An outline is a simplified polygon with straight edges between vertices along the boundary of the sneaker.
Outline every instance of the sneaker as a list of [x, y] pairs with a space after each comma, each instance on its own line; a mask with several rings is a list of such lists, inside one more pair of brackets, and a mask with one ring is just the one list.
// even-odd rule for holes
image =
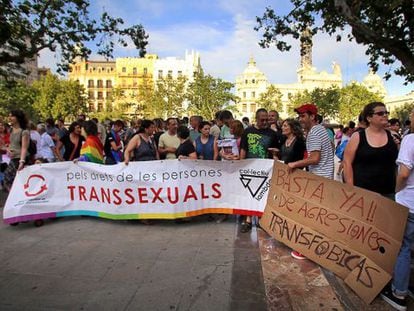
[[292, 257], [296, 259], [302, 260], [307, 259], [305, 256], [300, 253], [296, 251], [292, 251], [291, 254]]
[[397, 310], [403, 311], [407, 310], [407, 300], [406, 298], [402, 299], [395, 296], [391, 288], [391, 285], [387, 285], [383, 290], [381, 293], [381, 298]]
[[251, 231], [252, 227], [252, 224], [247, 222], [243, 222], [241, 225], [241, 229], [239, 230], [243, 233], [246, 233]]

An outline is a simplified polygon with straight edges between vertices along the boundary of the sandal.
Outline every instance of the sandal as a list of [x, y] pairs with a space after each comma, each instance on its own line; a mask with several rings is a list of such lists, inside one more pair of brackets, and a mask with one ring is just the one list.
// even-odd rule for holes
[[242, 222], [241, 227], [241, 231], [242, 233], [246, 233], [250, 231], [251, 231], [252, 227], [252, 224], [248, 222]]

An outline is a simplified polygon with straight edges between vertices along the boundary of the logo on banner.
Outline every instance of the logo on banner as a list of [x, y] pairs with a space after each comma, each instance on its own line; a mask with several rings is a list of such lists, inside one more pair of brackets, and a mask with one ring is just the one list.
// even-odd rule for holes
[[268, 191], [270, 187], [269, 174], [268, 172], [262, 170], [258, 171], [253, 169], [244, 169], [240, 171], [240, 180], [244, 187], [248, 190], [252, 197], [259, 201], [263, 198], [264, 194]]
[[46, 184], [45, 179], [42, 175], [37, 174], [33, 174], [28, 177], [25, 184], [24, 185], [24, 192], [27, 197], [34, 197], [39, 195], [47, 190], [48, 188]]

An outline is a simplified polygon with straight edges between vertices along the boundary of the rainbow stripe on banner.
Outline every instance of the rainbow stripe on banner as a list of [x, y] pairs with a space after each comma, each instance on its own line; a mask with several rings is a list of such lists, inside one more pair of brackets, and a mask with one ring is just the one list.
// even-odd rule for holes
[[189, 217], [193, 217], [208, 214], [223, 214], [234, 215], [257, 216], [262, 217], [263, 212], [236, 209], [214, 208], [208, 208], [190, 212], [166, 214], [164, 213], [154, 214], [111, 214], [102, 212], [83, 210], [76, 210], [51, 213], [32, 214], [4, 219], [5, 224], [10, 224], [29, 221], [33, 221], [43, 219], [52, 219], [60, 217], [81, 216], [87, 216], [96, 217], [113, 220], [156, 219], [175, 219]]

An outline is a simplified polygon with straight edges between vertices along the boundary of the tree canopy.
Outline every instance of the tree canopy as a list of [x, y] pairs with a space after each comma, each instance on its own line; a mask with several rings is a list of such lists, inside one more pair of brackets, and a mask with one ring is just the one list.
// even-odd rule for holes
[[[350, 41], [354, 39], [358, 43], [367, 46], [366, 53], [369, 57], [369, 66], [376, 72], [380, 62], [390, 67], [384, 78], [389, 78], [391, 69], [397, 75], [404, 76], [406, 83], [414, 81], [414, 6], [412, 0], [385, 1], [371, 0], [290, 0], [293, 6], [292, 10], [284, 15], [278, 14], [272, 7], [267, 7], [262, 17], [257, 17], [257, 25], [254, 30], [263, 30], [263, 38], [259, 44], [263, 47], [274, 45], [281, 51], [288, 51], [292, 47], [282, 37], [289, 36], [298, 39], [303, 31], [308, 30], [313, 34], [321, 31], [331, 35], [335, 35], [338, 42], [342, 39], [341, 35], [346, 26], [350, 26], [352, 32], [347, 36]], [[300, 37], [303, 41], [312, 40], [308, 37]]]
[[106, 11], [101, 15], [99, 21], [91, 18], [89, 10], [89, 0], [27, 0], [21, 1], [1, 0], [0, 29], [0, 74], [5, 75], [13, 67], [17, 66], [34, 57], [43, 49], [49, 49], [60, 54], [59, 71], [67, 71], [71, 62], [77, 56], [88, 58], [92, 51], [84, 43], [89, 42], [95, 42], [98, 47], [98, 54], [111, 58], [116, 43], [126, 47], [129, 38], [139, 51], [140, 56], [145, 55], [148, 36], [141, 24], [123, 28], [124, 21], [120, 18], [111, 17]]
[[33, 104], [33, 107], [42, 119], [46, 119], [50, 117], [56, 118], [61, 117], [65, 118], [68, 117], [72, 117], [87, 111], [86, 102], [86, 96], [83, 88], [77, 81], [60, 80], [56, 75], [48, 74], [32, 84], [36, 93]]
[[265, 92], [260, 94], [257, 104], [258, 104], [258, 107], [267, 109], [268, 111], [273, 110], [281, 111], [283, 108], [282, 99], [282, 95], [279, 89], [277, 89], [274, 85], [270, 85], [266, 90]]
[[168, 77], [160, 79], [156, 83], [153, 95], [150, 98], [152, 102], [152, 106], [147, 106], [147, 111], [149, 110], [151, 116], [156, 117], [181, 116], [184, 110], [184, 104], [186, 97], [186, 84], [187, 78], [183, 76], [179, 77], [175, 79], [168, 76]]
[[189, 84], [186, 96], [189, 102], [188, 111], [190, 114], [199, 115], [208, 120], [214, 119], [216, 112], [224, 108], [232, 110], [235, 107], [230, 104], [231, 102], [235, 103], [237, 99], [235, 95], [231, 93], [231, 90], [234, 85], [233, 83], [225, 81], [219, 78], [215, 78], [210, 75], [205, 75], [202, 71], [196, 74], [194, 81]]
[[365, 87], [361, 85], [355, 83], [351, 83], [341, 89], [341, 93], [338, 116], [339, 116], [339, 121], [344, 124], [351, 120], [357, 120], [358, 116], [362, 111], [364, 106], [369, 103], [375, 101], [380, 101], [384, 100], [377, 94], [371, 92]]
[[411, 103], [407, 103], [397, 108], [393, 111], [393, 117], [398, 118], [402, 123], [410, 119], [410, 114], [411, 112], [414, 108], [414, 104], [413, 102]]
[[33, 104], [36, 96], [36, 92], [34, 88], [22, 82], [0, 80], [0, 116], [6, 116], [12, 110], [16, 109], [20, 109], [26, 112], [30, 116], [31, 120], [38, 120], [38, 115], [36, 110], [34, 109]]
[[304, 91], [294, 95], [289, 98], [289, 106], [288, 110], [289, 114], [293, 114], [293, 109], [301, 105], [306, 102], [313, 102], [318, 108], [318, 113], [324, 117], [333, 120], [337, 120], [343, 124], [351, 120], [356, 120], [365, 105], [370, 102], [375, 101], [379, 101], [383, 100], [380, 96], [371, 92], [364, 86], [354, 83], [352, 83], [342, 88], [333, 87], [326, 89], [317, 88], [311, 91]]

